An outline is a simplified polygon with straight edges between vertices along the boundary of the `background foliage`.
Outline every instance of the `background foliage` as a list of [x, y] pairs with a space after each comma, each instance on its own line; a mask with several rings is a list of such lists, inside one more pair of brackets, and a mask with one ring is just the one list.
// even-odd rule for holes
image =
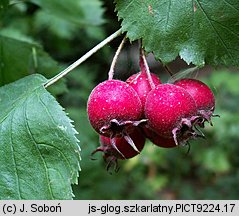
[[[106, 170], [100, 154], [95, 156], [97, 160], [91, 160], [90, 154], [99, 144], [97, 135], [89, 125], [86, 113], [86, 104], [88, 96], [93, 87], [101, 81], [106, 79], [113, 53], [120, 42], [121, 37], [97, 53], [63, 80], [50, 88], [50, 92], [56, 96], [57, 100], [66, 110], [79, 133], [78, 137], [81, 141], [82, 157], [80, 177], [78, 185], [73, 186], [73, 191], [76, 199], [238, 199], [239, 177], [239, 132], [239, 74], [237, 68], [218, 68], [204, 67], [192, 75], [208, 83], [212, 88], [216, 96], [217, 103], [216, 112], [222, 117], [213, 119], [214, 127], [207, 126], [204, 130], [207, 139], [192, 142], [189, 155], [186, 148], [165, 149], [156, 147], [148, 142], [141, 155], [133, 159], [120, 162], [121, 168], [119, 172], [110, 174]], [[0, 61], [5, 63], [0, 65], [0, 86], [9, 83], [31, 74], [39, 73], [49, 78], [74, 61], [107, 36], [118, 29], [120, 24], [116, 15], [112, 1], [103, 0], [53, 1], [38, 0], [20, 1], [11, 1], [8, 7], [8, 1], [4, 0], [0, 4], [0, 48], [2, 55]], [[136, 43], [127, 43], [121, 55], [116, 68], [116, 78], [125, 79], [131, 74], [138, 71], [138, 52]], [[152, 72], [157, 73], [164, 82], [168, 81], [170, 77], [160, 63], [150, 55], [148, 59]], [[182, 60], [177, 59], [168, 65], [175, 74], [188, 66]], [[166, 52], [171, 47], [164, 44]], [[176, 58], [175, 53], [169, 59]]]

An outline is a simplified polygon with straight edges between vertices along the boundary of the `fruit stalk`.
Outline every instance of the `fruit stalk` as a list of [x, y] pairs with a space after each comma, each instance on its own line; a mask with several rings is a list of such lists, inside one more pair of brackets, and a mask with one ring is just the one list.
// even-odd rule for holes
[[115, 66], [118, 59], [120, 53], [123, 47], [126, 40], [126, 35], [121, 42], [116, 52], [112, 61], [110, 69], [108, 75], [108, 80], [112, 80], [113, 79]]
[[142, 72], [146, 72], [148, 79], [150, 85], [153, 90], [155, 87], [155, 85], [153, 81], [152, 77], [150, 73], [149, 67], [145, 56], [144, 50], [141, 47], [140, 52], [140, 68]]
[[167, 65], [163, 65], [164, 69], [168, 72], [171, 77], [173, 76], [173, 74], [171, 70]]
[[62, 71], [52, 78], [47, 81], [44, 86], [46, 88], [53, 84], [65, 76], [74, 69], [90, 57], [95, 53], [102, 48], [107, 44], [117, 37], [122, 34], [122, 30], [120, 29], [102, 41], [97, 45], [80, 58], [72, 64]]

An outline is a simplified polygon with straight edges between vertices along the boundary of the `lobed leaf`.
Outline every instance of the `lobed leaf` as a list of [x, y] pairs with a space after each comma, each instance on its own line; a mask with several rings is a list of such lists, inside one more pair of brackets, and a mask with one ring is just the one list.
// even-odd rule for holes
[[71, 124], [71, 120], [67, 117], [62, 108], [50, 94], [45, 89], [43, 85], [47, 80], [42, 75], [31, 75], [13, 83], [0, 87], [0, 162], [1, 166], [0, 171], [0, 199], [72, 199], [72, 193], [71, 184], [77, 183], [80, 157], [78, 141], [75, 136], [76, 132]]
[[180, 1], [176, 0], [115, 0], [119, 18], [122, 19], [122, 30], [126, 32], [131, 41], [142, 38], [143, 44], [147, 52], [153, 52], [157, 58], [162, 60], [162, 62], [167, 63], [173, 61], [178, 55], [189, 64], [192, 63], [198, 66], [202, 66], [206, 64], [219, 65], [228, 65], [239, 66], [239, 46], [238, 42], [239, 38], [239, 0], [184, 0]]

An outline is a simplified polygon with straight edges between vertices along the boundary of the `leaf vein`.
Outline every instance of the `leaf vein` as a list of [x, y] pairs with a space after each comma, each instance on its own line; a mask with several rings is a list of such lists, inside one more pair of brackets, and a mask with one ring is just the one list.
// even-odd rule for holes
[[0, 78], [1, 82], [1, 86], [4, 82], [5, 84], [5, 74], [3, 70], [4, 70], [4, 66], [3, 63], [1, 59], [3, 59], [3, 43], [1, 37], [0, 39], [0, 58], [1, 56], [0, 61], [0, 72], [1, 78], [0, 76], [1, 80]]
[[214, 22], [218, 24], [229, 31], [229, 32], [233, 33], [233, 35], [237, 37], [238, 38], [239, 38], [239, 34], [238, 34], [231, 29], [229, 28], [225, 25], [215, 20], [212, 20], [212, 22]]
[[22, 101], [23, 100], [27, 98], [29, 96], [40, 87], [38, 86], [31, 91], [33, 92], [29, 92], [25, 95], [24, 93], [23, 96], [18, 97], [16, 101], [15, 101], [11, 104], [12, 108], [11, 109], [7, 111], [6, 115], [1, 118], [0, 120], [0, 124], [10, 115], [12, 111], [14, 111], [17, 106], [19, 106], [19, 105]]
[[191, 36], [193, 39], [195, 24], [195, 11], [194, 13], [195, 8], [194, 10], [195, 5], [195, 1], [193, 0], [192, 1], [192, 15], [193, 13], [192, 18], [192, 25], [191, 32]]
[[[46, 105], [40, 96], [39, 99], [42, 104], [45, 108], [46, 111], [48, 115], [51, 119], [54, 124], [57, 125], [57, 123], [52, 116], [52, 115], [49, 111]], [[70, 146], [73, 151], [75, 151], [75, 150], [71, 144]]]
[[169, 19], [170, 15], [169, 16], [171, 8], [171, 2], [172, 4], [171, 0], [169, 0], [168, 6], [167, 13], [166, 21], [165, 28], [167, 31]]
[[[49, 177], [48, 168], [43, 156], [40, 150], [37, 145], [37, 143], [31, 131], [31, 129], [28, 122], [27, 117], [27, 102], [29, 101], [26, 101], [23, 105], [24, 112], [24, 116], [25, 124], [27, 130], [32, 140], [35, 145], [35, 146], [39, 153], [43, 163], [45, 169], [46, 175], [46, 177], [48, 181], [48, 185], [50, 194], [52, 198], [54, 198], [51, 186], [50, 185], [50, 181]], [[38, 95], [37, 96], [38, 98]]]
[[239, 9], [234, 6], [229, 2], [227, 0], [223, 0], [225, 3], [226, 4], [230, 6], [232, 8], [238, 11], [239, 11]]
[[67, 163], [70, 169], [71, 169], [70, 161], [69, 160], [61, 150], [55, 146], [51, 145], [47, 143], [37, 143], [39, 147], [39, 145], [41, 145], [45, 146], [50, 147], [57, 150], [63, 157]]
[[212, 28], [215, 33], [221, 42], [221, 43], [224, 47], [226, 51], [229, 55], [233, 62], [234, 62], [234, 61], [233, 57], [229, 51], [229, 49], [226, 44], [224, 40], [223, 40], [221, 36], [218, 32], [216, 28], [213, 24], [212, 21], [204, 9], [201, 4], [198, 0], [196, 0], [198, 4], [201, 9], [201, 10], [205, 16]]
[[125, 7], [125, 11], [136, 1], [134, 0], [133, 0]]
[[19, 175], [17, 167], [16, 159], [15, 155], [14, 151], [15, 153], [14, 147], [13, 132], [12, 126], [13, 122], [13, 118], [15, 113], [15, 110], [14, 113], [12, 113], [10, 124], [10, 137], [11, 149], [13, 160], [13, 161], [15, 168], [16, 177], [16, 181], [18, 192], [17, 190], [20, 199], [22, 199], [20, 190], [20, 186]]

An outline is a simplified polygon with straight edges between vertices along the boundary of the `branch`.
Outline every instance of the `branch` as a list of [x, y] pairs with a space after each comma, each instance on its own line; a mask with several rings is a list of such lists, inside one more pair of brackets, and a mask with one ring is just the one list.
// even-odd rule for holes
[[95, 53], [102, 48], [107, 44], [117, 37], [122, 34], [122, 30], [120, 29], [105, 39], [93, 48], [80, 58], [72, 64], [66, 68], [66, 69], [59, 73], [55, 76], [47, 81], [48, 82], [44, 84], [45, 88], [46, 88], [53, 84], [65, 76], [74, 69], [90, 57]]

